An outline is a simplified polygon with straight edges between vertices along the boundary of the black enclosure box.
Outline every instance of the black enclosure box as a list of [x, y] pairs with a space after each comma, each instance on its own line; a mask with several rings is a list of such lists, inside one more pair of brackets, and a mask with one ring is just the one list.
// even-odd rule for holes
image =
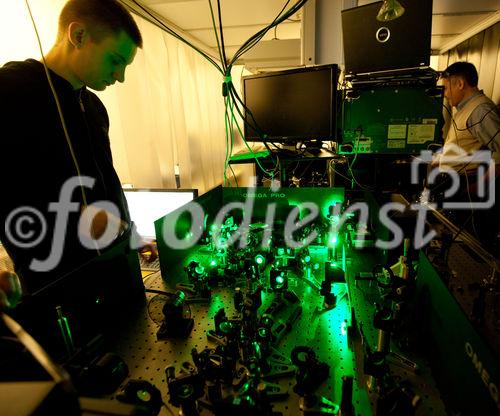
[[343, 144], [350, 144], [349, 151], [353, 153], [376, 153], [417, 154], [422, 150], [430, 149], [434, 145], [439, 146], [442, 142], [442, 130], [444, 121], [442, 116], [443, 102], [443, 91], [441, 87], [430, 87], [423, 85], [398, 85], [355, 89], [347, 91], [343, 112]]

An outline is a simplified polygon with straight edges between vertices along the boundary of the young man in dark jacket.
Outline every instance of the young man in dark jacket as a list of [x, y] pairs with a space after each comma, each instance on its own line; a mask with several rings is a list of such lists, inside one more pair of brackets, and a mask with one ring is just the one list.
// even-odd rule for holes
[[69, 0], [60, 14], [57, 42], [41, 62], [31, 59], [21, 62], [9, 62], [0, 69], [0, 117], [2, 129], [2, 162], [0, 166], [0, 176], [2, 183], [2, 201], [0, 205], [0, 219], [6, 225], [0, 228], [0, 240], [13, 260], [25, 292], [35, 293], [97, 258], [120, 239], [129, 234], [130, 220], [126, 203], [118, 176], [114, 168], [108, 135], [109, 119], [104, 105], [90, 89], [101, 91], [117, 82], [124, 82], [126, 68], [133, 62], [138, 48], [142, 47], [142, 36], [130, 13], [117, 0]]

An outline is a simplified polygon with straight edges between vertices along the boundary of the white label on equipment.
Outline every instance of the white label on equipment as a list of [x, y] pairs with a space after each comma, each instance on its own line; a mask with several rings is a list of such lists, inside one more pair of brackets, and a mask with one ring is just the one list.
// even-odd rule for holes
[[432, 119], [434, 118], [424, 119], [426, 118], [422, 119], [422, 124], [436, 124], [438, 123], [438, 119]]
[[406, 137], [406, 124], [390, 124], [392, 125], [388, 125], [388, 139], [405, 139]]
[[422, 144], [428, 141], [434, 141], [435, 125], [433, 124], [409, 124], [408, 127], [408, 144]]
[[406, 144], [405, 140], [388, 140], [387, 143], [387, 148], [391, 149], [400, 148], [405, 148], [405, 144]]

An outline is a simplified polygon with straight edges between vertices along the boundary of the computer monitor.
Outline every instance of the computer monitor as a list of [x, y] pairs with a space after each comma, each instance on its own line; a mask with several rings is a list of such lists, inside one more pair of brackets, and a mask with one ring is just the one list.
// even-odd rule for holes
[[135, 223], [138, 233], [143, 237], [155, 239], [155, 234], [154, 221], [160, 218], [174, 210], [191, 201], [199, 195], [196, 189], [155, 189], [133, 188], [131, 189], [124, 189], [124, 191], [127, 201], [131, 218]]
[[245, 137], [247, 141], [287, 143], [293, 143], [307, 141], [331, 141], [336, 139], [336, 98], [338, 75], [338, 66], [333, 64], [321, 66], [302, 68], [243, 77], [244, 102], [246, 107], [245, 116]]

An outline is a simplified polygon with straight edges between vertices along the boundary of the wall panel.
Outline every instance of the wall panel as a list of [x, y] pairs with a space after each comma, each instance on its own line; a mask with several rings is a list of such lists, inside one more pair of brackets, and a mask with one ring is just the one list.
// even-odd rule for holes
[[479, 88], [496, 103], [499, 104], [500, 100], [500, 22], [468, 39], [439, 57], [439, 70], [443, 70], [452, 63], [463, 60], [473, 63], [478, 70], [479, 78]]

